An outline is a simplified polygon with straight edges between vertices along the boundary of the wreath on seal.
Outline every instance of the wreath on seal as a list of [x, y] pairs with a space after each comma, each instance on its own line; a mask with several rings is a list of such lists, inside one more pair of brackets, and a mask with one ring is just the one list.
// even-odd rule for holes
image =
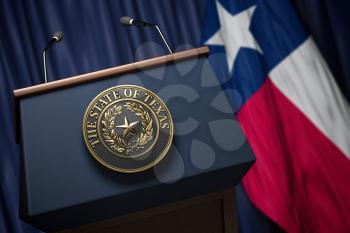
[[[126, 152], [127, 156], [130, 152], [137, 151], [144, 148], [147, 143], [152, 140], [153, 136], [153, 126], [152, 128], [153, 121], [148, 112], [144, 108], [143, 106], [137, 103], [126, 102], [124, 105], [115, 105], [106, 111], [104, 115], [104, 119], [101, 121], [102, 125], [103, 136], [106, 142], [111, 149], [120, 153]], [[120, 116], [122, 113], [123, 106], [125, 107], [130, 111], [135, 113], [135, 115], [139, 116], [141, 122], [142, 128], [141, 132], [133, 143], [129, 143], [123, 138], [118, 135], [115, 130], [114, 124], [116, 117]]]

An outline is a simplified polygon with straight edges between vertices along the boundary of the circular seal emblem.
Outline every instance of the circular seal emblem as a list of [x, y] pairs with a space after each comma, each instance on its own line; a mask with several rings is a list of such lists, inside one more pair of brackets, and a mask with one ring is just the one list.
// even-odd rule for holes
[[106, 167], [118, 172], [131, 173], [143, 171], [155, 165], [165, 156], [169, 149], [172, 141], [174, 128], [172, 118], [168, 109], [162, 100], [154, 93], [140, 86], [128, 85], [120, 85], [108, 89], [102, 92], [93, 99], [86, 110], [83, 121], [83, 135], [85, 143], [91, 155], [100, 163]]

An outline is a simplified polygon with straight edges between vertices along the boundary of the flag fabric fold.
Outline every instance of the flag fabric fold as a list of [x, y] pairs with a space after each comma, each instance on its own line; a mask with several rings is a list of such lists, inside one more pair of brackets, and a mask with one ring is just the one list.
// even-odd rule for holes
[[[287, 232], [350, 232], [350, 187], [347, 181], [350, 177], [350, 109], [312, 38], [306, 34], [290, 2], [286, 0], [278, 1], [216, 1], [216, 11], [217, 21], [209, 25], [210, 29], [205, 30], [204, 43], [208, 44], [213, 52], [220, 52], [223, 47], [227, 58], [227, 78], [222, 73], [222, 66], [218, 66], [218, 61], [213, 61], [214, 67], [228, 95], [237, 102], [237, 96], [230, 96], [231, 89], [239, 90], [243, 99], [243, 103], [237, 112], [237, 117], [257, 158], [256, 163], [243, 179], [243, 186], [249, 198], [255, 206]], [[241, 41], [242, 36], [256, 42], [254, 46]], [[244, 13], [246, 18], [234, 28], [229, 24], [243, 18]], [[247, 34], [247, 21], [250, 29]]]

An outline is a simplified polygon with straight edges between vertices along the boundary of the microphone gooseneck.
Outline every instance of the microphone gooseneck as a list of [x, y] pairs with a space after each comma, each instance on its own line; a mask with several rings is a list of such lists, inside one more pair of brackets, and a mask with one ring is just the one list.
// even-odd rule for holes
[[171, 55], [173, 53], [165, 37], [160, 29], [158, 25], [150, 23], [140, 20], [134, 19], [128, 16], [124, 16], [120, 18], [120, 23], [125, 26], [133, 26], [131, 25], [137, 26], [148, 27], [152, 27], [156, 28], [157, 31], [168, 50]]
[[43, 60], [44, 78], [45, 83], [47, 83], [48, 82], [47, 77], [47, 69], [46, 54], [47, 50], [51, 47], [52, 47], [53, 44], [58, 43], [62, 40], [64, 35], [63, 32], [59, 31], [57, 32], [55, 32], [46, 46], [43, 50], [42, 54]]

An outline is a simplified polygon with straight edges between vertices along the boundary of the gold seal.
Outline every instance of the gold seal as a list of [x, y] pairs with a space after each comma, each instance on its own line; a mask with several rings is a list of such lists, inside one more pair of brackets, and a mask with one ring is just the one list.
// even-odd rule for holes
[[128, 85], [120, 85], [108, 89], [102, 92], [94, 98], [87, 108], [83, 120], [83, 135], [85, 143], [91, 155], [102, 165], [115, 171], [130, 173], [139, 172], [152, 167], [158, 163], [166, 154], [170, 148], [173, 136], [174, 127], [171, 115], [168, 109], [162, 100], [154, 93], [140, 86]]

